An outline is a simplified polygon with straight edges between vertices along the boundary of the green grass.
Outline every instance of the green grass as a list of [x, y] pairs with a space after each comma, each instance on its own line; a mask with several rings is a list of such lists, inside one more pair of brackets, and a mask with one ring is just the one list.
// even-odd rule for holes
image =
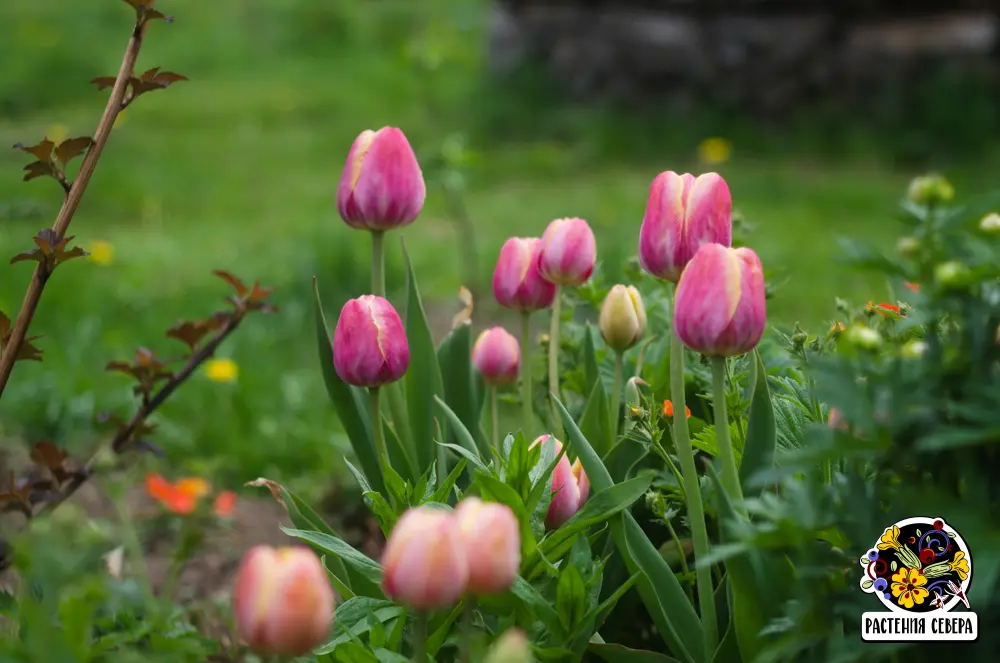
[[[77, 448], [94, 442], [93, 416], [104, 410], [130, 414], [129, 384], [123, 376], [103, 372], [106, 361], [128, 357], [141, 344], [168, 354], [176, 349], [162, 334], [175, 320], [209, 313], [221, 304], [227, 286], [209, 273], [218, 267], [275, 287], [279, 315], [251, 318], [221, 351], [242, 367], [237, 384], [217, 385], [198, 375], [159, 412], [156, 439], [176, 461], [234, 483], [262, 475], [294, 481], [321, 468], [335, 475], [346, 445], [322, 385], [311, 326], [310, 278], [317, 274], [332, 318], [345, 298], [366, 292], [368, 236], [349, 230], [337, 216], [333, 195], [349, 145], [361, 129], [389, 124], [404, 128], [425, 165], [429, 193], [424, 215], [404, 232], [424, 295], [446, 314], [462, 280], [461, 254], [468, 249], [448, 217], [440, 170], [429, 166], [449, 135], [465, 137], [473, 157], [466, 168], [467, 202], [477, 235], [477, 275], [485, 285], [505, 237], [540, 234], [551, 218], [578, 214], [593, 223], [605, 268], [612, 274], [634, 252], [649, 183], [660, 170], [699, 170], [694, 148], [709, 130], [733, 139], [736, 156], [718, 169], [730, 183], [737, 208], [755, 225], [751, 239], [766, 267], [787, 281], [771, 304], [772, 319], [818, 326], [831, 317], [836, 294], [863, 300], [883, 297], [884, 286], [837, 266], [837, 237], [857, 235], [889, 248], [898, 233], [893, 210], [912, 173], [857, 156], [830, 161], [804, 151], [744, 149], [740, 138], [719, 125], [648, 122], [526, 98], [523, 103], [484, 74], [484, 1], [445, 0], [316, 4], [302, 0], [220, 0], [211, 3], [161, 2], [179, 20], [151, 27], [139, 69], [160, 65], [192, 79], [138, 100], [112, 138], [71, 229], [82, 246], [101, 239], [113, 243], [117, 258], [107, 267], [79, 261], [62, 266], [48, 287], [32, 329], [45, 351], [44, 364], [19, 363], [2, 403], [3, 434], [34, 439], [42, 436]], [[72, 136], [91, 133], [106, 99], [86, 81], [116, 71], [129, 29], [128, 6], [109, 0], [82, 9], [69, 0], [3, 5], [0, 20], [0, 143], [34, 142], [59, 124]], [[53, 220], [62, 196], [54, 181], [20, 182], [19, 169], [27, 160], [21, 152], [0, 150], [0, 255], [27, 249], [32, 234]], [[0, 309], [14, 317], [29, 276], [28, 264], [5, 267], [0, 283]], [[991, 159], [946, 169], [962, 194], [986, 191]], [[389, 290], [403, 288], [397, 234], [390, 235]], [[515, 319], [491, 309], [488, 287], [478, 310], [513, 325]], [[410, 54], [443, 59], [432, 72], [419, 69]]]

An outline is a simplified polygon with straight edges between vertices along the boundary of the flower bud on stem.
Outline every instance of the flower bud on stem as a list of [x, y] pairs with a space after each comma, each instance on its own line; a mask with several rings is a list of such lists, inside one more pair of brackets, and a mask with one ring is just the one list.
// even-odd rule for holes
[[610, 437], [608, 449], [610, 450], [614, 445], [617, 438], [618, 424], [620, 420], [619, 413], [622, 387], [621, 384], [623, 372], [623, 353], [616, 350], [614, 362], [614, 376], [610, 401]]
[[426, 646], [428, 619], [427, 613], [423, 611], [418, 611], [414, 614], [413, 637], [412, 644], [413, 658], [412, 656], [413, 663], [426, 663]]
[[[694, 461], [694, 453], [689, 434], [688, 421], [685, 415], [686, 407], [684, 372], [684, 347], [674, 328], [671, 333], [672, 338], [670, 351], [671, 397], [675, 415], [673, 419], [673, 435], [676, 452], [679, 458], [696, 562], [705, 558], [709, 553], [709, 542], [698, 476]], [[718, 623], [716, 614], [713, 585], [710, 565], [696, 566], [696, 584], [705, 642], [705, 651], [714, 652], [718, 644]]]
[[384, 240], [384, 231], [380, 230], [371, 230], [372, 242], [372, 294], [376, 295], [385, 298], [385, 263]]
[[739, 476], [729, 432], [729, 426], [726, 399], [726, 356], [712, 356], [711, 360], [713, 383], [713, 404], [716, 432], [720, 458], [722, 462], [722, 483], [724, 489], [733, 503], [737, 513], [742, 516], [746, 516], [746, 511]]
[[473, 597], [469, 596], [463, 600], [462, 644], [460, 661], [463, 663], [472, 663], [472, 651], [474, 642], [474, 622], [475, 600]]
[[525, 310], [522, 314], [522, 331], [521, 345], [524, 356], [522, 370], [522, 394], [524, 426], [524, 434], [526, 438], [530, 438], [532, 434], [532, 398], [531, 393], [532, 383], [531, 359], [530, 355], [531, 327], [530, 322], [531, 312]]
[[556, 408], [554, 398], [561, 398], [559, 390], [558, 361], [559, 348], [560, 344], [559, 337], [560, 330], [561, 302], [562, 288], [558, 283], [555, 287], [555, 295], [551, 311], [551, 321], [548, 348], [548, 370], [550, 401], [550, 407], [554, 424], [556, 437], [561, 439], [564, 437], [562, 427], [561, 419]]
[[499, 423], [498, 400], [498, 389], [496, 385], [489, 385], [490, 397], [490, 401], [492, 425], [492, 443], [494, 448], [497, 452], [501, 452], [501, 445], [499, 437]]
[[[380, 387], [373, 387], [369, 389], [373, 442], [384, 477], [390, 466], [389, 458], [380, 416]], [[398, 505], [393, 505], [394, 509]]]

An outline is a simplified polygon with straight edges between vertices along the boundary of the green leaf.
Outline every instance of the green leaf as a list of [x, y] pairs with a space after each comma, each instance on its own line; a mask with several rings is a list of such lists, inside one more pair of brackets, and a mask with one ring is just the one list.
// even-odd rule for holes
[[642, 576], [641, 572], [637, 572], [629, 577], [629, 579], [624, 583], [610, 596], [603, 602], [596, 606], [584, 617], [584, 621], [594, 619], [594, 627], [595, 631], [599, 629], [610, 614], [619, 600], [635, 585]]
[[567, 564], [560, 574], [556, 591], [556, 611], [559, 616], [565, 632], [572, 633], [580, 622], [586, 610], [586, 588], [579, 570], [573, 564]]
[[426, 652], [429, 657], [435, 658], [438, 652], [451, 632], [451, 627], [461, 614], [463, 610], [463, 603], [459, 602], [444, 619], [441, 624], [437, 625], [426, 641]]
[[407, 301], [405, 315], [405, 329], [410, 351], [410, 363], [405, 376], [405, 386], [408, 414], [414, 441], [418, 471], [422, 472], [436, 460], [436, 450], [434, 443], [433, 399], [444, 396], [443, 381], [429, 324], [422, 304], [412, 266], [404, 243], [401, 237], [402, 250], [407, 277]]
[[484, 464], [480, 458], [473, 452], [461, 446], [439, 442], [438, 444], [443, 447], [451, 450], [458, 454], [464, 460], [472, 464], [475, 469], [485, 474], [492, 476], [494, 474], [490, 467]]
[[[480, 415], [481, 410], [473, 383], [475, 376], [471, 362], [471, 324], [462, 324], [447, 335], [438, 347], [437, 354], [444, 387], [444, 399], [462, 422], [469, 432], [479, 431]], [[487, 458], [490, 453], [490, 446], [487, 439], [474, 435], [480, 455]], [[448, 442], [458, 443], [454, 431], [449, 431]]]
[[587, 651], [599, 657], [608, 663], [679, 663], [678, 660], [667, 655], [650, 651], [632, 649], [616, 644], [589, 644]]
[[382, 648], [376, 648], [372, 651], [378, 659], [379, 663], [409, 663], [410, 659], [400, 654], [388, 649]]
[[382, 394], [382, 413], [384, 418], [391, 422], [392, 434], [386, 434], [386, 439], [394, 442], [395, 446], [389, 446], [391, 461], [394, 467], [405, 469], [408, 478], [415, 481], [420, 475], [417, 465], [415, 442], [409, 422], [404, 385], [404, 381], [397, 381], [380, 387]]
[[331, 338], [320, 298], [317, 281], [314, 276], [313, 283], [315, 306], [316, 328], [320, 366], [328, 393], [353, 449], [369, 482], [380, 492], [384, 491], [379, 462], [373, 446], [367, 394], [361, 389], [343, 382], [336, 373], [333, 362]]
[[601, 457], [610, 450], [613, 436], [610, 427], [610, 418], [608, 397], [602, 380], [597, 380], [594, 385], [587, 399], [580, 421], [580, 430], [588, 440], [599, 440], [600, 444], [595, 449]]
[[332, 652], [335, 660], [341, 663], [381, 663], [376, 655], [365, 646], [356, 642], [346, 642], [339, 646]]
[[618, 482], [625, 480], [635, 465], [647, 455], [648, 451], [647, 447], [627, 434], [603, 457], [603, 461], [613, 479]]
[[[609, 519], [612, 536], [630, 574], [642, 571], [644, 578], [640, 580], [638, 588], [643, 601], [660, 634], [672, 651], [691, 663], [702, 663], [706, 659], [702, 626], [698, 616], [673, 572], [629, 512], [626, 511]], [[594, 489], [598, 491], [612, 487], [614, 482], [601, 460], [575, 423], [563, 404], [555, 398], [558, 412], [562, 418], [570, 442], [577, 453]]]
[[358, 573], [360, 578], [364, 579], [367, 587], [353, 586], [355, 593], [362, 597], [385, 598], [379, 586], [382, 579], [383, 570], [380, 564], [369, 558], [340, 539], [325, 533], [281, 527], [282, 531], [287, 535], [304, 541], [320, 551], [342, 560], [346, 567]]
[[756, 381], [750, 405], [747, 435], [740, 466], [740, 479], [745, 488], [757, 472], [773, 469], [777, 440], [777, 432], [774, 411], [765, 367], [760, 356], [759, 350], [754, 349], [754, 358]]
[[452, 489], [462, 472], [468, 464], [468, 460], [462, 458], [445, 479], [442, 485], [424, 502], [435, 502], [446, 503], [451, 493]]
[[595, 385], [601, 383], [601, 375], [596, 350], [595, 333], [594, 328], [590, 322], [586, 322], [584, 330], [582, 348], [584, 368], [585, 384], [585, 393], [590, 394], [593, 392]]
[[558, 634], [562, 633], [562, 625], [558, 614], [549, 600], [545, 598], [542, 594], [523, 578], [519, 576], [511, 587], [511, 593], [519, 599], [528, 608], [532, 615], [548, 628]]
[[454, 430], [455, 435], [458, 440], [458, 445], [470, 452], [470, 455], [479, 460], [479, 449], [472, 435], [462, 422], [455, 412], [439, 396], [433, 396], [433, 403], [442, 414], [447, 422]]
[[522, 560], [528, 560], [534, 555], [537, 545], [532, 528], [531, 519], [520, 496], [513, 488], [491, 475], [479, 473], [476, 477], [474, 485], [478, 486], [480, 493], [484, 500], [497, 502], [509, 506], [519, 520], [521, 533], [521, 548]]
[[371, 617], [383, 624], [388, 621], [399, 616], [404, 612], [404, 608], [388, 600], [365, 597], [355, 597], [344, 602], [337, 606], [334, 619], [336, 634], [333, 639], [315, 651], [316, 656], [328, 654], [340, 645], [348, 642], [352, 639], [370, 631], [371, 627]]
[[389, 496], [389, 502], [394, 505], [397, 510], [397, 515], [401, 515], [407, 507], [409, 503], [412, 490], [400, 475], [391, 466], [387, 468], [385, 475], [386, 490]]
[[363, 494], [363, 498], [369, 510], [375, 517], [378, 521], [383, 534], [388, 537], [397, 520], [397, 515], [387, 501], [381, 494], [374, 491], [368, 491]]

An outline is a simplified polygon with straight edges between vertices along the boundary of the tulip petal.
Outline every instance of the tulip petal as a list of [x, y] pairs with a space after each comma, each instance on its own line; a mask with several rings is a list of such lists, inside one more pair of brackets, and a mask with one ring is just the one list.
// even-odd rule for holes
[[687, 193], [684, 227], [684, 254], [679, 257], [685, 264], [690, 261], [701, 247], [708, 243], [716, 243], [727, 247], [731, 245], [731, 222], [732, 208], [731, 193], [725, 180], [716, 173], [707, 173], [696, 178]]
[[740, 300], [741, 288], [741, 271], [739, 258], [725, 247], [717, 244], [707, 244], [700, 250], [686, 267], [677, 286], [674, 315], [674, 325], [678, 335], [687, 346], [704, 354], [715, 354], [715, 344], [728, 327], [734, 316]]

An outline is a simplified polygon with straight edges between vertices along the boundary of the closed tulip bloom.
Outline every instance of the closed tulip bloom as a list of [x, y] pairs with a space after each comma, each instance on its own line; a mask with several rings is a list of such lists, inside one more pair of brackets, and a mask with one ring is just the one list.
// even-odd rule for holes
[[520, 525], [517, 518], [509, 507], [502, 504], [485, 502], [475, 497], [467, 497], [456, 506], [455, 514], [469, 567], [468, 591], [476, 595], [487, 595], [505, 591], [511, 587], [518, 574], [521, 557]]
[[690, 174], [682, 175], [669, 171], [660, 174], [653, 181], [639, 237], [639, 257], [642, 268], [648, 273], [671, 282], [677, 282], [686, 265], [704, 244], [715, 243], [730, 247], [732, 238], [732, 206], [730, 190], [724, 179], [714, 172], [696, 177]]
[[580, 285], [589, 279], [594, 269], [596, 261], [596, 241], [593, 233], [586, 221], [580, 218], [561, 218], [551, 222], [542, 236], [538, 260], [539, 271], [546, 280], [559, 285], [568, 286]]
[[406, 511], [396, 524], [391, 532], [384, 551], [382, 562], [384, 568], [383, 589], [387, 596], [418, 610], [430, 610], [448, 608], [455, 604], [466, 590], [469, 576], [469, 568], [456, 517], [451, 511], [429, 507], [418, 507]]
[[413, 222], [421, 212], [427, 189], [416, 157], [402, 130], [392, 127], [384, 127], [377, 131], [365, 130], [355, 140], [348, 155], [337, 191], [337, 204], [340, 215], [347, 224], [357, 229], [386, 230], [406, 226]]
[[[572, 517], [586, 501], [589, 491], [589, 479], [586, 475], [579, 460], [571, 464], [568, 457], [564, 455], [557, 464], [552, 474], [552, 497], [545, 521], [546, 527], [550, 529], [558, 528]], [[537, 437], [530, 447], [542, 444], [552, 436], [547, 434]], [[562, 449], [562, 442], [554, 439], [557, 455]]]
[[337, 375], [345, 382], [356, 386], [373, 388], [399, 380], [405, 373], [409, 364], [410, 352], [402, 321], [390, 303], [384, 298], [373, 295], [365, 295], [359, 298], [350, 300], [343, 307], [335, 329], [333, 346], [334, 364]]
[[498, 385], [507, 384], [516, 380], [520, 366], [521, 356], [519, 344], [515, 337], [501, 327], [497, 326], [482, 332], [477, 339], [472, 350], [471, 361], [483, 378], [486, 385]]
[[501, 249], [493, 278], [493, 292], [498, 303], [505, 308], [526, 312], [531, 312], [546, 309], [552, 305], [556, 292], [556, 286], [543, 278], [538, 269], [538, 260], [540, 245], [540, 238], [511, 238], [506, 241]]
[[701, 248], [686, 268], [677, 287], [674, 320], [675, 329], [682, 342], [694, 351], [711, 356], [732, 356], [746, 353], [755, 348], [762, 336], [766, 322], [765, 292], [762, 265], [757, 255], [749, 248], [731, 248], [709, 243]]
[[599, 318], [599, 329], [607, 345], [618, 352], [623, 352], [634, 346], [646, 331], [647, 318], [642, 298], [636, 287], [617, 284], [609, 291], [602, 305]]
[[239, 633], [253, 651], [261, 656], [291, 658], [305, 655], [323, 643], [327, 638], [333, 619], [334, 596], [325, 570], [316, 554], [306, 548], [273, 548], [266, 546], [256, 546], [246, 553], [238, 570], [233, 597], [233, 609]]
[[485, 663], [531, 663], [534, 659], [532, 654], [531, 645], [523, 631], [515, 627], [511, 627], [496, 639], [486, 654]]

